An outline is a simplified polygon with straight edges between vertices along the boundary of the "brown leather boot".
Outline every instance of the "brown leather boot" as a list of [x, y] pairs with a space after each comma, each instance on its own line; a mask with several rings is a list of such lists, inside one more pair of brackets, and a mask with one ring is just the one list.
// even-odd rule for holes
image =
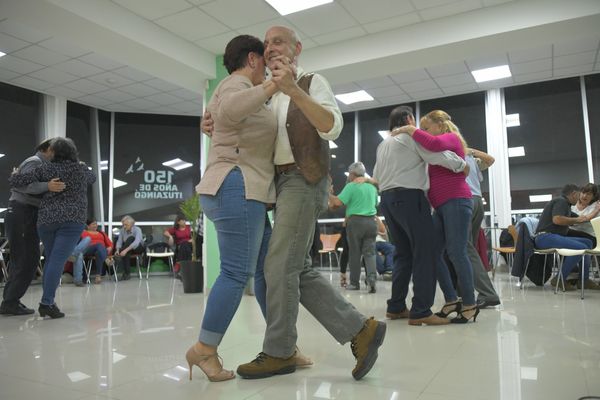
[[243, 378], [248, 379], [258, 379], [270, 377], [274, 375], [279, 375], [293, 373], [296, 369], [296, 359], [293, 355], [287, 359], [274, 357], [270, 356], [265, 353], [261, 352], [254, 360], [248, 363], [238, 366], [237, 370], [237, 374]]
[[386, 332], [386, 323], [374, 320], [373, 316], [366, 321], [364, 326], [358, 334], [351, 340], [351, 350], [357, 361], [356, 365], [352, 372], [353, 377], [358, 381], [367, 374], [373, 366], [378, 357], [378, 349], [382, 344], [384, 340]]

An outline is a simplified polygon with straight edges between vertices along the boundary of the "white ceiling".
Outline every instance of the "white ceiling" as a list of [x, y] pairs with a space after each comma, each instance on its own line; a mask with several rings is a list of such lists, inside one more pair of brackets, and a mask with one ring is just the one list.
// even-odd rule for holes
[[[294, 28], [302, 39], [304, 50], [300, 60], [305, 69], [321, 72], [329, 79], [336, 93], [365, 89], [377, 100], [341, 108], [346, 111], [471, 92], [491, 88], [600, 72], [600, 0], [336, 0], [330, 4], [283, 17], [262, 0], [0, 0], [0, 50], [8, 54], [0, 59], [0, 81], [54, 95], [107, 110], [190, 115], [200, 115], [205, 81], [215, 77], [214, 58], [231, 38], [244, 32], [262, 37], [269, 26], [284, 25]], [[474, 69], [508, 63], [513, 74], [512, 78], [477, 85], [470, 72]]]

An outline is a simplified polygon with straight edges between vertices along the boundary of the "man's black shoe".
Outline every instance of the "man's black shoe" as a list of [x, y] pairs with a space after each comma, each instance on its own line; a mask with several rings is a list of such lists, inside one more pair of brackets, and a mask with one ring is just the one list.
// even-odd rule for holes
[[34, 313], [35, 311], [26, 307], [25, 305], [20, 302], [16, 303], [10, 303], [8, 304], [3, 302], [0, 306], [0, 314], [7, 315], [29, 315]]
[[478, 300], [477, 303], [477, 305], [479, 309], [483, 309], [500, 305], [502, 303], [498, 300]]

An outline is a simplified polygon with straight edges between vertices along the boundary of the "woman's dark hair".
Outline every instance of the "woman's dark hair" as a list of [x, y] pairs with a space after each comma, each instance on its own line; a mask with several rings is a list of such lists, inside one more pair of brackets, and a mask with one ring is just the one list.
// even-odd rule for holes
[[98, 221], [95, 220], [97, 219], [87, 219], [86, 222], [86, 226], [88, 226], [93, 223]]
[[600, 196], [600, 193], [597, 185], [593, 183], [588, 183], [581, 188], [581, 193], [588, 193], [592, 194], [592, 199], [590, 200], [590, 204], [595, 202], [599, 200]]
[[408, 124], [408, 116], [414, 116], [412, 108], [409, 106], [400, 106], [393, 109], [390, 114], [389, 119], [389, 130], [390, 132], [395, 128], [404, 126]]
[[54, 153], [52, 161], [55, 162], [69, 161], [78, 162], [78, 152], [76, 147], [73, 141], [69, 138], [55, 138], [52, 142], [50, 146]]
[[261, 40], [251, 35], [240, 35], [232, 39], [228, 44], [227, 44], [223, 58], [223, 64], [226, 68], [229, 74], [244, 67], [247, 62], [247, 58], [248, 54], [253, 52], [262, 57], [264, 53], [264, 46]]
[[186, 218], [180, 215], [176, 217], [174, 221], [174, 228], [178, 228], [178, 223], [180, 220], [184, 220], [185, 222]]

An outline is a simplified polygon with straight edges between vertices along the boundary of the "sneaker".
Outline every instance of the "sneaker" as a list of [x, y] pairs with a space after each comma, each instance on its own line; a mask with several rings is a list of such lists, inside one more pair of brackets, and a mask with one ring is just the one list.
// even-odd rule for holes
[[370, 371], [378, 357], [378, 349], [382, 344], [384, 340], [386, 332], [386, 323], [374, 320], [373, 316], [366, 321], [364, 326], [358, 334], [351, 340], [351, 349], [353, 354], [357, 361], [356, 365], [352, 372], [354, 379], [359, 380], [365, 376]]
[[65, 316], [56, 305], [57, 304], [49, 305], [45, 305], [40, 303], [38, 310], [39, 313], [42, 318], [46, 316], [48, 316], [53, 319], [62, 318]]
[[28, 308], [20, 302], [14, 303], [7, 303], [3, 302], [0, 306], [0, 314], [10, 316], [29, 315], [35, 312], [33, 309]]
[[389, 320], [404, 319], [409, 318], [409, 311], [408, 309], [404, 309], [404, 310], [398, 313], [388, 312], [386, 312], [386, 318], [391, 319]]
[[500, 305], [501, 303], [499, 299], [495, 299], [497, 300], [477, 300], [477, 305], [479, 309], [485, 309], [489, 307], [494, 307]]
[[360, 286], [358, 285], [348, 284], [345, 289], [348, 290], [350, 290], [355, 291], [360, 290]]
[[[584, 289], [595, 290], [600, 290], [600, 285], [590, 279], [588, 279], [584, 281]], [[581, 283], [582, 282], [578, 281], [577, 286], [578, 289], [581, 289]]]
[[248, 363], [238, 366], [237, 370], [237, 374], [243, 378], [248, 379], [258, 379], [265, 378], [277, 375], [289, 374], [295, 372], [296, 368], [296, 359], [294, 356], [296, 353], [287, 359], [274, 357], [270, 356], [265, 353], [261, 352], [254, 360]]

